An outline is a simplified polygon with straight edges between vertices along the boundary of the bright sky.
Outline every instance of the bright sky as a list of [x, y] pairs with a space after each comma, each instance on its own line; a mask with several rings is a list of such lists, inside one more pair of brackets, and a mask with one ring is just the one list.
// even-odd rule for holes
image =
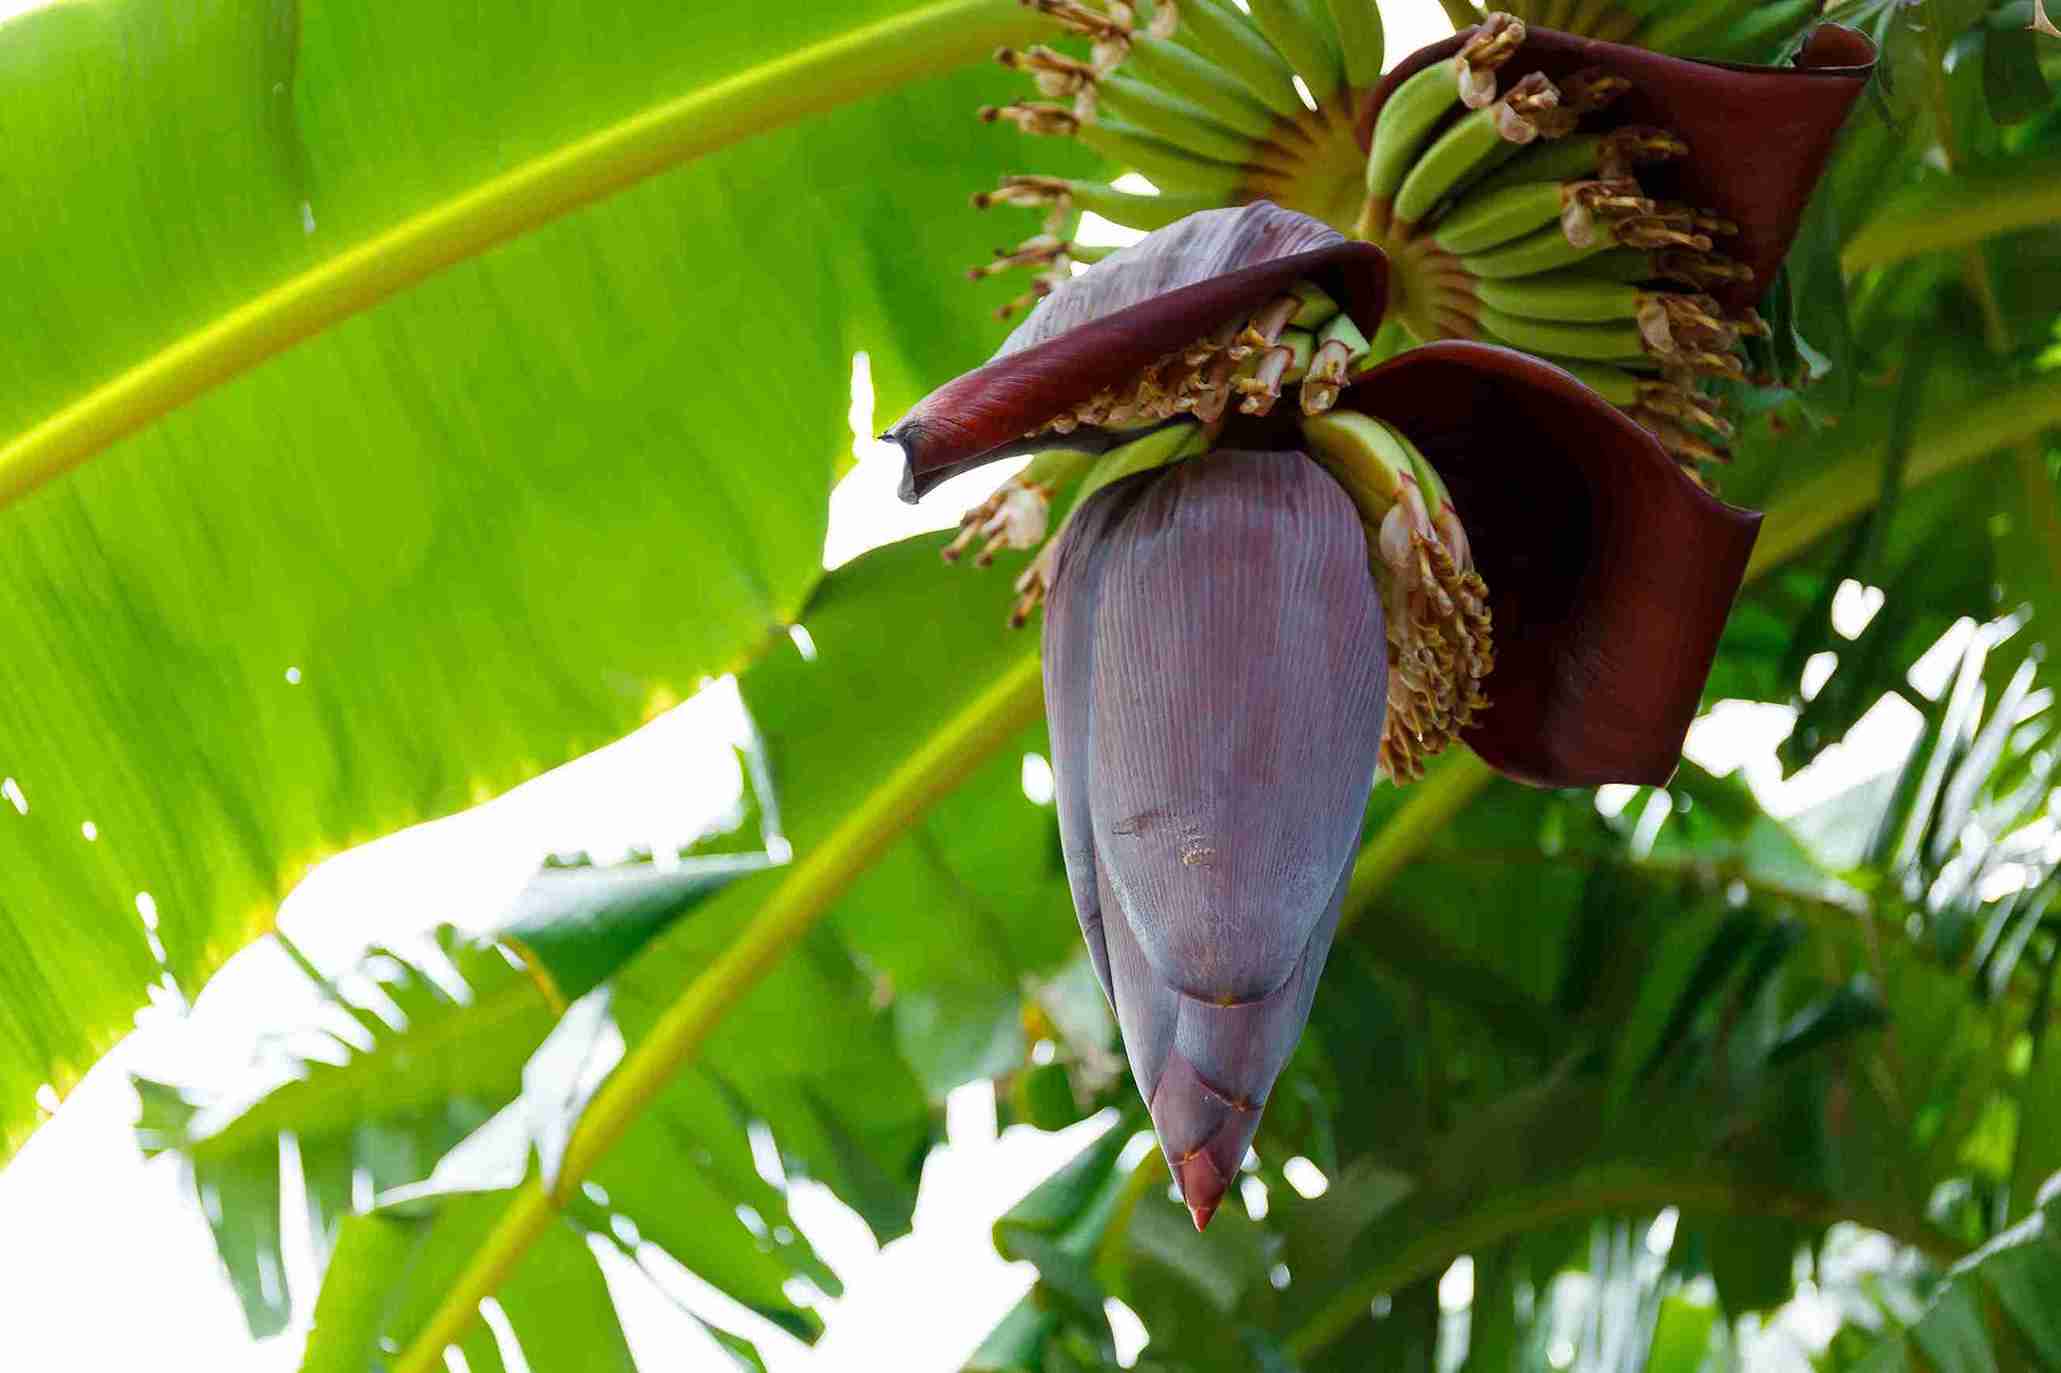
[[[0, 1177], [0, 1304], [14, 1367], [119, 1368], [157, 1366], [174, 1349], [182, 1362], [232, 1373], [277, 1373], [297, 1367], [303, 1329], [261, 1344], [250, 1342], [201, 1218], [184, 1200], [173, 1161], [143, 1162], [129, 1133], [137, 1107], [125, 1074], [143, 1070], [190, 1078], [197, 1063], [236, 1064], [256, 1028], [302, 1021], [313, 995], [269, 942], [233, 960], [190, 1013], [162, 1003], [139, 1014], [139, 1028], [93, 1071]], [[642, 845], [666, 852], [732, 805], [740, 782], [730, 747], [741, 718], [733, 687], [723, 683], [631, 737], [478, 809], [397, 835], [325, 863], [286, 902], [281, 924], [321, 967], [340, 969], [369, 941], [403, 943], [441, 921], [480, 927], [492, 921], [546, 853], [585, 849], [603, 860]], [[730, 1316], [778, 1372], [895, 1368], [912, 1373], [954, 1369], [1031, 1282], [1028, 1266], [1003, 1264], [988, 1240], [992, 1219], [1078, 1149], [1094, 1123], [1053, 1136], [1019, 1126], [997, 1135], [992, 1088], [977, 1083], [948, 1101], [949, 1145], [928, 1160], [913, 1235], [879, 1250], [853, 1214], [817, 1186], [796, 1186], [791, 1203], [796, 1222], [848, 1284], [845, 1297], [822, 1304], [829, 1331], [813, 1352], [657, 1260], [675, 1297]], [[1721, 772], [1741, 764], [1775, 810], [1789, 814], [1901, 759], [1916, 726], [1916, 712], [1896, 701], [1878, 708], [1824, 761], [1783, 785], [1772, 752], [1794, 717], [1784, 708], [1727, 702], [1695, 728], [1690, 755]], [[896, 501], [897, 459], [862, 440], [860, 463], [832, 495], [826, 566], [911, 533], [948, 527], [1000, 477], [994, 469], [948, 484], [916, 510]], [[605, 1253], [630, 1338], [645, 1368], [704, 1365], [704, 1337], [634, 1267]], [[1433, 0], [1383, 4], [1392, 55], [1401, 55], [1449, 30]], [[1880, 594], [1850, 585], [1834, 615], [1849, 637], [1879, 605]], [[862, 359], [855, 372], [852, 420], [858, 437], [875, 431]], [[285, 1277], [303, 1310], [312, 1305], [313, 1261], [294, 1254]], [[1115, 1313], [1125, 1353], [1133, 1357], [1142, 1333], [1123, 1311]], [[291, 1207], [284, 1218], [290, 1250], [306, 1245], [305, 1220]], [[1082, 237], [1113, 242], [1122, 231], [1091, 226]], [[0, 20], [34, 4], [0, 0]]]

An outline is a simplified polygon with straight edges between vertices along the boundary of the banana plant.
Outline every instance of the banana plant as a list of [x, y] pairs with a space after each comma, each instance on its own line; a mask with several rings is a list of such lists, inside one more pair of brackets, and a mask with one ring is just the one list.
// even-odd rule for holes
[[[549, 1000], [491, 1044], [476, 995], [510, 980], [469, 944], [373, 961], [408, 1027], [338, 1010], [355, 1057], [262, 1098], [236, 1151], [189, 1101], [152, 1089], [147, 1123], [230, 1208], [216, 1239], [260, 1329], [287, 1318], [266, 1289], [277, 1138], [298, 1086], [334, 1111], [307, 1200], [332, 1244], [308, 1366], [497, 1367], [477, 1311], [496, 1292], [532, 1367], [626, 1359], [588, 1247], [621, 1215], [742, 1299], [809, 1333], [784, 1276], [828, 1284], [801, 1248], [694, 1219], [765, 1184], [736, 1155], [740, 1121], [765, 1120], [787, 1164], [827, 1181], [884, 1236], [904, 1226], [941, 1092], [992, 1075], [1022, 1118], [1053, 1126], [1136, 1099], [1074, 922], [1059, 815], [1021, 781], [1065, 746], [1041, 725], [1041, 665], [1008, 579], [938, 575], [934, 538], [821, 571], [826, 491], [847, 463], [853, 353], [868, 353], [876, 414], [893, 418], [1002, 343], [988, 306], [1032, 308], [1093, 260], [1084, 213], [1147, 230], [1261, 200], [1389, 250], [1390, 314], [1337, 311], [1266, 347], [1224, 401], [1355, 393], [1363, 359], [1499, 341], [1552, 357], [1725, 501], [1766, 512], [1706, 693], [1796, 704], [1795, 768], [1840, 739], [1952, 623], [1988, 626], [1891, 788], [1790, 830], [1736, 786], [1686, 770], [1606, 819], [1586, 792], [1523, 792], [1456, 750], [1407, 789], [1375, 788], [1341, 848], [1329, 969], [1208, 1235], [1196, 1235], [1130, 1130], [1000, 1242], [1040, 1266], [1040, 1289], [975, 1362], [1000, 1369], [1105, 1360], [1104, 1297], [1132, 1305], [1165, 1366], [1341, 1367], [1455, 1356], [1461, 1312], [1481, 1361], [1563, 1337], [1587, 1360], [1730, 1340], [1735, 1316], [1787, 1300], [1790, 1261], [1843, 1221], [1888, 1234], [1929, 1284], [2025, 1220], [2048, 1158], [2051, 1057], [2038, 1052], [2055, 957], [2041, 831], [2050, 707], [2041, 659], [2061, 569], [2053, 484], [2057, 47], [2034, 4], [1677, 5], [1651, 0], [1511, 6], [1511, 23], [1452, 0], [1455, 39], [1414, 55], [1386, 52], [1379, 9], [1354, 3], [872, 3], [791, 11], [639, 5], [576, 20], [555, 6], [165, 7], [117, 0], [0, 20], [14, 246], [0, 305], [19, 364], [0, 406], [0, 637], [10, 646], [0, 716], [0, 1139], [17, 1144], [168, 977], [187, 994], [272, 925], [280, 898], [324, 854], [490, 795], [601, 743], [731, 671], [767, 744], [794, 852], [600, 964], [622, 1057], [592, 1091], [548, 1052]], [[1810, 203], [1743, 183], [1690, 77], [1809, 116], [1743, 158], [1823, 170]], [[1003, 559], [1073, 500], [1036, 465], [967, 527]], [[448, 1024], [482, 1077], [393, 1095], [371, 1067]], [[1622, 1245], [1667, 1206], [1681, 1215], [1664, 1276], [1645, 1279]], [[404, 1156], [369, 1198], [337, 1193], [335, 1158], [372, 1159], [383, 1128]], [[475, 1125], [512, 1110], [515, 1170], [467, 1176]], [[1611, 1291], [1624, 1323], [1571, 1337], [1570, 1273]], [[733, 1165], [680, 1168], [668, 1134], [680, 1101]], [[1849, 641], [1827, 610], [1848, 584], [1886, 591], [1878, 618]], [[1026, 206], [1043, 230], [956, 281]], [[1431, 469], [1440, 459], [1422, 417], [1382, 414]], [[1474, 1297], [1440, 1306], [1440, 1278], [1466, 1256]], [[1806, 693], [1801, 665], [1831, 652], [1839, 666]], [[1526, 242], [1525, 271], [1475, 270]]]

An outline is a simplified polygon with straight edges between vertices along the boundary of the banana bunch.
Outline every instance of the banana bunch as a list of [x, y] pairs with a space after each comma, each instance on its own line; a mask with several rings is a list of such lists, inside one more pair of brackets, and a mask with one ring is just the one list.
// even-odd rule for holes
[[[1249, 0], [1249, 15], [1224, 0], [1022, 0], [1088, 45], [1084, 55], [1042, 45], [1000, 51], [1001, 64], [1030, 77], [1042, 98], [983, 108], [982, 117], [1036, 134], [1069, 136], [1151, 179], [1159, 194], [1143, 196], [1100, 183], [1018, 174], [973, 197], [975, 205], [1042, 209], [1044, 231], [970, 272], [977, 279], [1029, 267], [1032, 288], [998, 310], [1005, 317], [1032, 305], [1097, 254], [1070, 241], [1068, 226], [1082, 212], [1152, 231], [1214, 206], [1265, 200], [1311, 215], [1387, 250], [1392, 314], [1406, 339], [1464, 338], [1506, 344], [1568, 366], [1644, 424], [1691, 473], [1723, 459], [1731, 429], [1706, 379], [1744, 380], [1741, 339], [1767, 330], [1753, 311], [1729, 311], [1718, 302], [1754, 276], [1723, 249], [1736, 227], [1721, 216], [1650, 193], [1640, 176], [1691, 156], [1689, 145], [1670, 129], [1610, 122], [1610, 108], [1633, 88], [1626, 76], [1605, 69], [1502, 77], [1526, 52], [1526, 23], [1509, 13], [1491, 14], [1447, 55], [1387, 90], [1369, 134], [1359, 122], [1382, 69], [1382, 36], [1373, 0]], [[1263, 416], [1283, 387], [1306, 379], [1304, 397], [1334, 395], [1345, 380], [1318, 338], [1263, 329], [1262, 359], [1229, 358], [1239, 333], [1202, 341], [1143, 380], [1141, 394], [1108, 394], [1073, 418], [1079, 425], [1150, 422], [1186, 411], [1210, 423], [1228, 406]], [[1577, 28], [1605, 11], [1565, 3], [1543, 7]], [[1653, 0], [1624, 0], [1644, 20], [1680, 25]]]
[[1481, 685], [1494, 664], [1487, 588], [1474, 568], [1470, 547], [1446, 484], [1422, 454], [1394, 425], [1355, 411], [1329, 411], [1301, 421], [1308, 453], [1329, 471], [1355, 503], [1367, 535], [1371, 567], [1382, 598], [1389, 654], [1388, 712], [1379, 757], [1382, 773], [1401, 784], [1421, 777], [1424, 763], [1473, 723], [1488, 704]]
[[1699, 384], [1703, 378], [1745, 379], [1740, 340], [1768, 329], [1752, 310], [1730, 317], [1709, 289], [1752, 279], [1749, 269], [1718, 248], [1738, 227], [1699, 208], [1650, 196], [1639, 180], [1640, 169], [1688, 156], [1688, 146], [1669, 130], [1636, 125], [1585, 133], [1579, 127], [1631, 89], [1626, 79], [1601, 69], [1580, 70], [1557, 83], [1534, 71], [1481, 104], [1481, 71], [1503, 65], [1524, 43], [1522, 22], [1498, 15], [1453, 57], [1416, 71], [1392, 90], [1375, 119], [1368, 162], [1362, 235], [1383, 243], [1397, 262], [1398, 314], [1415, 338], [1460, 337], [1505, 344], [1565, 365], [1647, 427], [1693, 474], [1702, 462], [1721, 461], [1731, 426]]
[[975, 207], [1016, 206], [1045, 210], [1045, 232], [1016, 249], [998, 249], [995, 264], [974, 269], [982, 277], [1015, 264], [1037, 269], [1030, 290], [997, 310], [1005, 319], [1047, 295], [1084, 255], [1064, 234], [1071, 217], [1082, 211], [1149, 232], [1200, 210], [1264, 200], [1346, 227], [1359, 209], [1358, 174], [1364, 158], [1355, 132], [1358, 105], [1380, 79], [1385, 46], [1375, 0], [1249, 0], [1249, 14], [1227, 0], [1021, 0], [1052, 21], [1059, 34], [1086, 42], [1086, 53], [1069, 53], [1044, 44], [997, 52], [998, 63], [1031, 79], [1039, 97], [980, 109], [980, 118], [1036, 135], [1073, 138], [1112, 162], [1139, 171], [1159, 189], [1158, 196], [1127, 193], [1104, 183], [1031, 175], [1006, 177], [997, 189], [973, 196]]

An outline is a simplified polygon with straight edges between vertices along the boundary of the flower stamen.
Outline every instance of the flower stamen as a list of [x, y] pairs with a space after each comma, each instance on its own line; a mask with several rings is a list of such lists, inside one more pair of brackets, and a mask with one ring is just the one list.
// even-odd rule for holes
[[977, 538], [988, 540], [974, 559], [975, 566], [990, 567], [999, 549], [1034, 549], [1047, 535], [1052, 490], [1019, 472], [962, 516], [960, 533], [940, 551], [943, 561], [956, 562]]
[[1720, 254], [1707, 251], [1688, 251], [1668, 249], [1655, 253], [1652, 262], [1654, 276], [1700, 289], [1704, 289], [1752, 280], [1752, 271], [1747, 265]]
[[996, 190], [976, 192], [970, 199], [974, 208], [983, 210], [996, 206], [1065, 210], [1071, 204], [1071, 187], [1062, 178], [1026, 175], [1005, 176]]
[[1690, 151], [1686, 142], [1668, 130], [1647, 126], [1624, 126], [1602, 136], [1598, 149], [1598, 174], [1606, 179], [1629, 177], [1636, 166], [1685, 157]]
[[[1515, 84], [1492, 108], [1496, 131], [1502, 140], [1520, 145], [1532, 142], [1544, 133], [1546, 116], [1560, 114], [1561, 93], [1548, 78], [1539, 73], [1531, 73]], [[1573, 127], [1571, 119], [1565, 122], [1567, 130]]]
[[1495, 99], [1497, 70], [1511, 59], [1522, 46], [1526, 31], [1523, 22], [1510, 14], [1498, 12], [1489, 15], [1462, 47], [1454, 60], [1460, 100], [1469, 109], [1483, 108]]
[[1049, 136], [1069, 136], [1077, 132], [1082, 122], [1078, 115], [1060, 106], [1041, 102], [1019, 100], [1004, 106], [983, 106], [978, 111], [978, 117], [987, 124], [1002, 121], [1013, 124], [1024, 133]]
[[1039, 92], [1046, 97], [1057, 99], [1075, 97], [1092, 89], [1099, 74], [1091, 64], [1067, 56], [1043, 45], [1035, 45], [1023, 51], [1006, 48], [998, 49], [994, 57], [1001, 66], [1030, 74]]

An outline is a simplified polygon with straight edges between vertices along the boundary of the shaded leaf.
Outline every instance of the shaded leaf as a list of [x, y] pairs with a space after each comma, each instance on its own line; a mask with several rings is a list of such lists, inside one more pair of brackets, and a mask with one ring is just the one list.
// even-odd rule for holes
[[[905, 273], [913, 237], [922, 261], [974, 261], [993, 233], [968, 212], [911, 215], [911, 205], [956, 205], [1013, 154], [961, 116], [980, 96], [964, 77], [896, 88], [983, 56], [1030, 21], [1012, 7], [941, 0], [904, 30], [867, 28], [912, 12], [897, 0], [798, 11], [768, 25], [747, 9], [632, 4], [591, 23], [544, 5], [283, 10], [269, 0], [233, 0], [184, 17], [135, 1], [23, 13], [0, 36], [0, 91], [17, 145], [4, 196], [10, 219], [30, 224], [63, 203], [68, 231], [26, 236], [8, 261], [0, 322], [23, 359], [0, 404], [0, 490], [11, 553], [0, 604], [11, 667], [0, 693], [1, 763], [27, 805], [0, 811], [0, 959], [11, 972], [0, 1014], [0, 1141], [19, 1142], [44, 1081], [63, 1091], [123, 1029], [161, 971], [136, 912], [139, 891], [155, 897], [165, 968], [187, 992], [268, 924], [288, 885], [325, 853], [482, 798], [619, 736], [776, 640], [819, 578], [827, 485], [850, 440], [843, 413], [853, 352], [866, 349], [884, 409], [996, 336], [948, 273]], [[890, 139], [908, 155], [891, 184], [863, 170]], [[82, 822], [105, 837], [82, 854]]]

